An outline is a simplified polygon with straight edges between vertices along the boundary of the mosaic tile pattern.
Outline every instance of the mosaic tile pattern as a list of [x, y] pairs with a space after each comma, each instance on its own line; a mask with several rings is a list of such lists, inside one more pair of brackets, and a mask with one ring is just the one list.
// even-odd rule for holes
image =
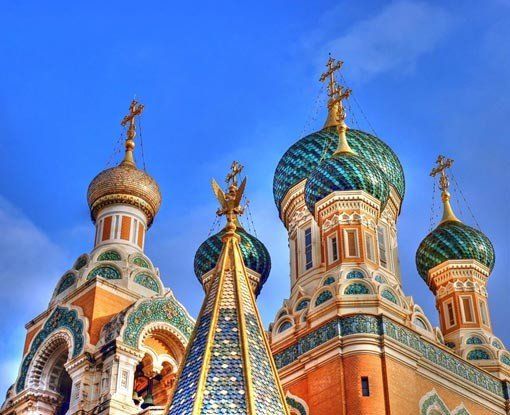
[[120, 273], [115, 267], [111, 266], [101, 266], [96, 268], [89, 273], [86, 280], [90, 280], [99, 276], [100, 277], [111, 280], [112, 279], [121, 279], [121, 277]]
[[[194, 404], [200, 403], [199, 410], [200, 415], [228, 414], [233, 415], [244, 415], [249, 413], [247, 394], [248, 379], [245, 375], [245, 367], [249, 367], [252, 388], [250, 396], [257, 415], [285, 415], [284, 399], [280, 392], [271, 368], [271, 355], [265, 342], [263, 329], [257, 315], [247, 276], [234, 268], [230, 270], [221, 270], [223, 285], [219, 286], [220, 274], [216, 275], [204, 301], [204, 305], [189, 346], [189, 351], [176, 387], [176, 391], [169, 409], [168, 415], [187, 415], [192, 413]], [[233, 255], [242, 256], [240, 246], [230, 241], [226, 249], [234, 249]], [[217, 320], [213, 317], [215, 298], [217, 298]], [[243, 343], [248, 347], [246, 351], [249, 362], [244, 359]], [[201, 372], [205, 374], [202, 384], [200, 378]], [[209, 343], [208, 333], [213, 333]], [[245, 322], [244, 331], [241, 325], [241, 321]], [[211, 328], [211, 322], [215, 322], [215, 326]], [[209, 361], [203, 359], [208, 355]]]
[[147, 261], [144, 259], [140, 257], [135, 257], [132, 262], [136, 265], [141, 267], [149, 269], [150, 267]]
[[161, 292], [160, 291], [159, 285], [155, 279], [153, 277], [149, 275], [144, 273], [140, 273], [135, 276], [134, 281], [135, 282], [157, 293]]
[[321, 293], [320, 293], [315, 302], [315, 306], [318, 306], [333, 298], [333, 296], [331, 292], [326, 290]]
[[352, 334], [371, 334], [390, 337], [402, 345], [418, 352], [422, 358], [439, 366], [443, 369], [472, 383], [482, 389], [505, 399], [507, 395], [506, 384], [478, 368], [467, 363], [462, 359], [456, 356], [454, 352], [448, 353], [443, 349], [426, 341], [417, 333], [392, 321], [385, 316], [357, 315], [337, 318], [330, 321], [313, 332], [305, 336], [276, 355], [275, 361], [278, 368], [282, 368], [296, 361], [300, 356], [329, 341], [340, 336], [346, 336]]
[[477, 349], [470, 351], [467, 356], [468, 361], [469, 360], [490, 360], [490, 355], [485, 350], [481, 349]]
[[309, 211], [314, 214], [316, 204], [329, 195], [336, 191], [362, 190], [373, 196], [381, 202], [381, 212], [389, 199], [390, 188], [384, 173], [376, 166], [371, 163], [367, 160], [355, 154], [345, 154], [334, 155], [321, 163], [311, 173], [308, 177], [305, 188], [305, 201]]
[[76, 357], [82, 353], [85, 341], [83, 332], [84, 328], [84, 323], [79, 317], [77, 311], [66, 307], [57, 306], [33, 340], [29, 350], [23, 359], [18, 379], [16, 383], [16, 392], [19, 393], [25, 388], [26, 379], [30, 365], [40, 347], [49, 336], [54, 332], [62, 328], [67, 329], [71, 334], [73, 338], [73, 342], [74, 346], [72, 352], [72, 358]]
[[99, 261], [119, 261], [121, 260], [121, 256], [120, 255], [117, 251], [111, 250], [110, 251], [106, 251], [100, 254], [97, 259]]
[[[244, 262], [246, 267], [260, 274], [261, 278], [257, 290], [256, 294], [258, 294], [269, 276], [271, 265], [271, 259], [269, 253], [264, 245], [258, 239], [241, 228], [238, 228], [236, 232], [240, 235], [241, 239], [240, 246]], [[202, 276], [214, 268], [220, 256], [223, 244], [222, 239], [224, 232], [223, 230], [218, 233], [210, 237], [200, 245], [195, 255], [194, 264], [194, 268], [196, 276], [200, 281]]]
[[123, 334], [123, 342], [132, 347], [137, 348], [140, 336], [145, 326], [153, 322], [164, 322], [170, 324], [178, 330], [185, 338], [189, 338], [192, 332], [194, 326], [193, 322], [188, 316], [183, 307], [171, 295], [169, 296], [147, 299], [139, 303], [128, 315], [127, 320], [126, 327]]
[[397, 298], [393, 292], [387, 289], [384, 289], [381, 294], [381, 298], [382, 297], [395, 304], [398, 304], [398, 302]]
[[56, 295], [57, 295], [65, 291], [74, 284], [76, 280], [76, 276], [72, 273], [67, 273], [61, 280], [56, 290]]
[[466, 344], [483, 344], [482, 340], [478, 337], [474, 336], [467, 339]]
[[310, 305], [310, 300], [308, 299], [303, 299], [305, 300], [301, 300], [296, 307], [296, 311], [300, 311], [308, 307], [309, 303]]
[[297, 401], [293, 398], [289, 396], [287, 396], [286, 399], [287, 405], [291, 408], [295, 409], [299, 414], [300, 415], [308, 415], [308, 412], [307, 412], [305, 407], [301, 403]]
[[[337, 132], [335, 127], [329, 127], [313, 133], [301, 139], [289, 148], [279, 162], [274, 175], [273, 186], [274, 201], [280, 211], [280, 205], [288, 190], [303, 180], [307, 179], [312, 171], [317, 167], [321, 160], [329, 158], [336, 149], [338, 140]], [[371, 162], [383, 172], [386, 178], [403, 199], [405, 191], [405, 181], [403, 169], [397, 157], [390, 147], [373, 135], [358, 130], [350, 129], [347, 132], [347, 139], [350, 146], [358, 155]]]
[[460, 222], [452, 221], [448, 221], [441, 224], [424, 238], [419, 247], [416, 254], [416, 266], [421, 277], [427, 282], [428, 280], [428, 271], [438, 265], [448, 260], [452, 260], [473, 259], [488, 267], [491, 272], [495, 263], [495, 254], [493, 246], [491, 242], [482, 232]]
[[359, 283], [353, 283], [346, 288], [344, 292], [345, 295], [363, 295], [370, 294], [370, 292], [368, 288], [365, 284]]
[[329, 277], [327, 277], [324, 281], [323, 286], [325, 286], [333, 284], [335, 282], [335, 278], [331, 276]]
[[363, 272], [356, 270], [352, 270], [354, 271], [351, 271], [347, 274], [346, 279], [364, 279], [365, 277]]
[[85, 266], [88, 262], [88, 257], [85, 253], [84, 255], [81, 255], [76, 261], [73, 267], [75, 268], [73, 269], [79, 270]]

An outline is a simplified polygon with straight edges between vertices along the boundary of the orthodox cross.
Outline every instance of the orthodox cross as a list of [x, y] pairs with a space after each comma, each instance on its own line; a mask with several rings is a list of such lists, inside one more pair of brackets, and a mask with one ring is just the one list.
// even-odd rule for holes
[[454, 160], [441, 155], [439, 155], [436, 161], [437, 166], [432, 169], [430, 176], [434, 177], [440, 174], [440, 189], [444, 192], [448, 190], [449, 186], [449, 180], [445, 170], [450, 169], [454, 161]]
[[241, 172], [243, 170], [243, 166], [238, 162], [234, 161], [231, 166], [231, 170], [227, 175], [225, 180], [228, 185], [232, 184], [237, 186], [237, 177]]
[[328, 86], [328, 96], [333, 97], [337, 92], [337, 84], [335, 78], [335, 72], [339, 70], [343, 66], [343, 61], [338, 61], [333, 58], [329, 54], [329, 58], [326, 65], [327, 71], [322, 74], [319, 80], [323, 82], [329, 79]]
[[335, 93], [333, 97], [334, 101], [339, 103], [337, 116], [339, 122], [343, 122], [346, 118], [345, 109], [343, 105], [343, 100], [349, 98], [351, 94], [352, 90], [347, 88], [345, 88], [342, 86], [337, 86]]
[[144, 109], [144, 105], [139, 103], [134, 98], [130, 105], [129, 110], [129, 114], [125, 116], [121, 122], [121, 126], [126, 126], [129, 122], [129, 125], [127, 134], [128, 140], [133, 140], [136, 134], [135, 129], [135, 118], [140, 115]]

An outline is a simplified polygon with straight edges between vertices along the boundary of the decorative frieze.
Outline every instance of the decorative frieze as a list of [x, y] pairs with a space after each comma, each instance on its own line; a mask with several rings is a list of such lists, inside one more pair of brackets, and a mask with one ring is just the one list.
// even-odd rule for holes
[[302, 355], [334, 338], [357, 334], [373, 334], [381, 336], [386, 336], [411, 349], [418, 353], [422, 359], [442, 367], [442, 369], [458, 376], [487, 391], [504, 398], [503, 386], [502, 382], [481, 370], [467, 363], [453, 354], [424, 340], [420, 335], [407, 328], [396, 323], [384, 316], [360, 315], [340, 317], [330, 321], [275, 355], [276, 366], [280, 369], [294, 362]]

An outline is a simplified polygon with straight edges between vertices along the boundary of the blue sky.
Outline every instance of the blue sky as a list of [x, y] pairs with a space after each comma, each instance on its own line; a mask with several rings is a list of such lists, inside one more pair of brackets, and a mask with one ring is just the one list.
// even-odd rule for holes
[[[282, 153], [303, 135], [320, 128], [325, 117], [318, 79], [329, 51], [346, 62], [344, 74], [354, 92], [350, 125], [375, 132], [394, 149], [406, 170], [407, 192], [399, 222], [400, 256], [405, 292], [423, 306], [432, 321], [437, 321], [433, 297], [419, 277], [413, 264], [416, 247], [429, 230], [432, 204], [432, 182], [428, 174], [439, 152], [455, 159], [454, 172], [472, 213], [496, 247], [496, 266], [489, 283], [490, 306], [496, 334], [510, 345], [510, 322], [508, 318], [510, 225], [509, 212], [510, 63], [510, 2], [504, 0], [483, 2], [467, 1], [262, 1], [252, 2], [131, 2], [88, 2], [86, 7], [75, 2], [2, 2], [0, 9], [0, 60], [4, 77], [0, 90], [0, 262], [0, 304], [0, 390], [5, 390], [14, 380], [20, 360], [25, 323], [45, 309], [57, 281], [81, 253], [91, 251], [94, 231], [84, 197], [91, 178], [119, 157], [120, 122], [134, 94], [146, 105], [142, 126], [144, 157], [148, 170], [160, 184], [165, 200], [147, 239], [147, 253], [161, 270], [164, 281], [195, 316], [204, 295], [192, 271], [194, 252], [210, 231], [217, 206], [208, 185], [211, 177], [222, 179], [233, 158], [242, 162], [249, 179], [248, 194], [257, 233], [272, 255], [274, 269], [258, 301], [265, 323], [269, 323], [289, 291], [286, 231], [279, 221], [272, 197], [272, 175]], [[455, 210], [469, 224], [475, 224], [463, 200]], [[139, 145], [137, 151], [139, 165], [143, 165]]]

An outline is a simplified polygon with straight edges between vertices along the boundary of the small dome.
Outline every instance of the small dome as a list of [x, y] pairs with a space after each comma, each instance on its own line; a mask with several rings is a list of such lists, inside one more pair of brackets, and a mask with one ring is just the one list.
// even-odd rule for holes
[[389, 196], [389, 186], [385, 177], [381, 170], [376, 166], [365, 159], [353, 153], [340, 153], [331, 157], [320, 164], [309, 176], [305, 188], [305, 202], [310, 212], [314, 215], [316, 203], [335, 191], [362, 190], [373, 196], [381, 202], [381, 211], [387, 203]]
[[495, 263], [495, 254], [493, 246], [490, 240], [482, 232], [460, 222], [455, 220], [450, 220], [441, 223], [430, 233], [424, 238], [419, 247], [416, 254], [416, 263], [419, 274], [428, 283], [428, 271], [447, 260], [458, 260], [469, 259], [476, 260], [492, 271]]
[[[293, 186], [306, 179], [322, 160], [331, 156], [337, 148], [338, 136], [336, 127], [328, 127], [302, 138], [290, 147], [280, 160], [275, 172], [273, 184], [274, 199], [278, 209], [281, 210], [281, 203], [287, 193]], [[399, 160], [390, 147], [377, 137], [365, 132], [349, 128], [346, 133], [349, 146], [361, 157], [371, 162], [383, 172], [389, 184], [393, 186], [402, 199], [405, 192], [405, 181], [403, 169]]]
[[104, 170], [95, 177], [90, 184], [88, 190], [87, 197], [92, 219], [95, 221], [98, 211], [106, 206], [119, 203], [132, 205], [140, 209], [146, 214], [147, 218], [148, 226], [150, 226], [160, 207], [162, 198], [158, 185], [154, 179], [144, 171], [139, 169], [133, 164], [123, 162], [118, 166]]
[[[240, 246], [245, 266], [261, 275], [259, 285], [256, 293], [258, 294], [266, 281], [269, 275], [271, 267], [271, 261], [269, 253], [264, 245], [255, 237], [247, 232], [239, 226], [235, 232], [241, 237]], [[201, 244], [196, 253], [194, 261], [194, 268], [197, 278], [201, 281], [202, 276], [214, 268], [220, 256], [223, 245], [222, 238], [226, 231], [222, 230], [209, 238]]]

